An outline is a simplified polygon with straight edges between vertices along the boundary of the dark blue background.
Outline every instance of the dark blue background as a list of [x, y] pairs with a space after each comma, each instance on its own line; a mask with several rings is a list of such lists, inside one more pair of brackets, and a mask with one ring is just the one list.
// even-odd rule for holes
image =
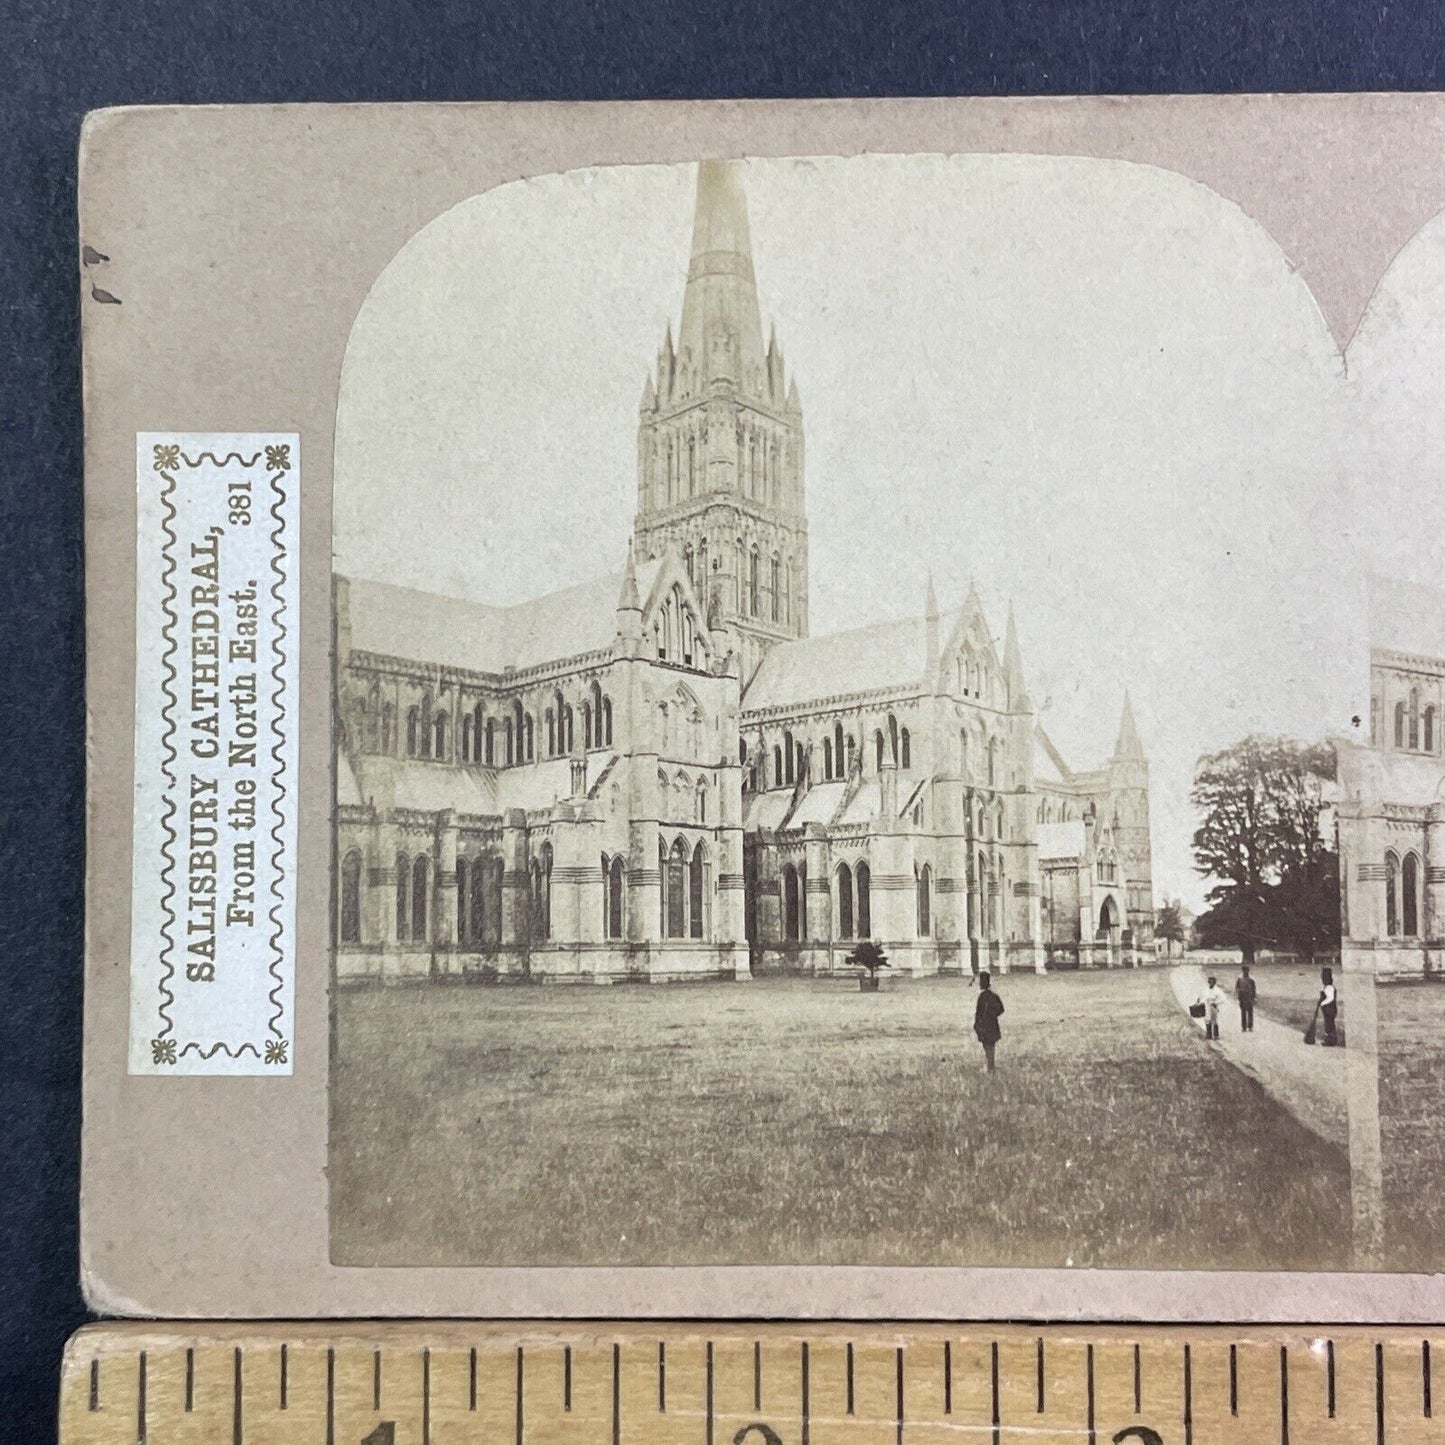
[[56, 1370], [63, 1339], [84, 1317], [76, 1281], [84, 779], [81, 427], [74, 185], [78, 128], [86, 110], [115, 103], [166, 102], [995, 94], [1287, 90], [1431, 89], [1441, 87], [1445, 12], [1439, 4], [1197, 0], [1193, 4], [1018, 0], [930, 4], [843, 0], [838, 3], [656, 0], [611, 6], [580, 0], [297, 1], [262, 5], [184, 0], [122, 0], [92, 5], [13, 0], [0, 5], [0, 697], [0, 1266], [0, 1440], [51, 1439]]

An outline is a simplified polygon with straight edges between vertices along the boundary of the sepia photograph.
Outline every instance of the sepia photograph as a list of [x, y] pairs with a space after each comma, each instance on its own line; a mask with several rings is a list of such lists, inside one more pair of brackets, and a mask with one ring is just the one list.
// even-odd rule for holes
[[1441, 1266], [1445, 990], [1445, 595], [1437, 591], [1445, 221], [1429, 223], [1392, 263], [1360, 319], [1327, 314], [1278, 242], [1231, 199], [1156, 165], [1075, 156], [878, 154], [591, 168], [513, 182], [461, 202], [420, 228], [372, 282], [346, 340], [335, 427], [332, 605], [333, 808], [329, 1185], [331, 1259], [340, 1266], [848, 1265], [1432, 1272]]

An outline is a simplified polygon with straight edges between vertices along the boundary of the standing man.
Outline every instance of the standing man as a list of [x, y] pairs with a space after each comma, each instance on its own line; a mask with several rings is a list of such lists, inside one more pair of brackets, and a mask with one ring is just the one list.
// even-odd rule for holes
[[1206, 1006], [1206, 1039], [1216, 1040], [1220, 1039], [1220, 1011], [1227, 1001], [1226, 996], [1218, 984], [1216, 976], [1209, 974], [1206, 989], [1200, 1001]]
[[1323, 1019], [1325, 1031], [1323, 1046], [1337, 1046], [1339, 1042], [1337, 1027], [1338, 1003], [1338, 993], [1334, 982], [1332, 968], [1326, 967], [1321, 970], [1321, 988], [1318, 1005]]
[[1251, 976], [1250, 965], [1244, 964], [1241, 969], [1241, 975], [1236, 983], [1235, 992], [1240, 1011], [1241, 1032], [1252, 1032], [1254, 1028], [1254, 1008], [1257, 995], [1257, 983]]
[[991, 990], [991, 976], [986, 970], [978, 974], [979, 991], [975, 1010], [974, 1031], [984, 1050], [988, 1072], [995, 1072], [995, 1048], [1001, 1036], [999, 1020], [1004, 1011], [1002, 1000]]

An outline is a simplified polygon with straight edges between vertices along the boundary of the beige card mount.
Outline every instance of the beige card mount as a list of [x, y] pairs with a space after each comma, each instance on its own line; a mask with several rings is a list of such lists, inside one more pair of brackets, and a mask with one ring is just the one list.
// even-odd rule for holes
[[91, 1303], [121, 1314], [1428, 1320], [1441, 1313], [1445, 878], [1445, 600], [1440, 593], [1445, 241], [1439, 97], [1353, 97], [129, 109], [92, 116], [82, 146], [90, 775], [83, 1250]]

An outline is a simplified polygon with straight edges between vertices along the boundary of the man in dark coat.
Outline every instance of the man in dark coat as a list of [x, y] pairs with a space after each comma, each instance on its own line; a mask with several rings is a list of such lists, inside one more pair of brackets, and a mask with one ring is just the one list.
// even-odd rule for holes
[[1003, 1002], [991, 988], [991, 977], [987, 971], [979, 973], [979, 991], [975, 1008], [974, 1031], [984, 1050], [988, 1072], [995, 1071], [995, 1048], [1001, 1036], [999, 1020], [1004, 1011]]
[[1252, 1032], [1254, 1028], [1254, 1009], [1257, 996], [1257, 985], [1251, 974], [1250, 965], [1242, 965], [1241, 974], [1236, 983], [1235, 990], [1240, 1011], [1242, 1032]]

